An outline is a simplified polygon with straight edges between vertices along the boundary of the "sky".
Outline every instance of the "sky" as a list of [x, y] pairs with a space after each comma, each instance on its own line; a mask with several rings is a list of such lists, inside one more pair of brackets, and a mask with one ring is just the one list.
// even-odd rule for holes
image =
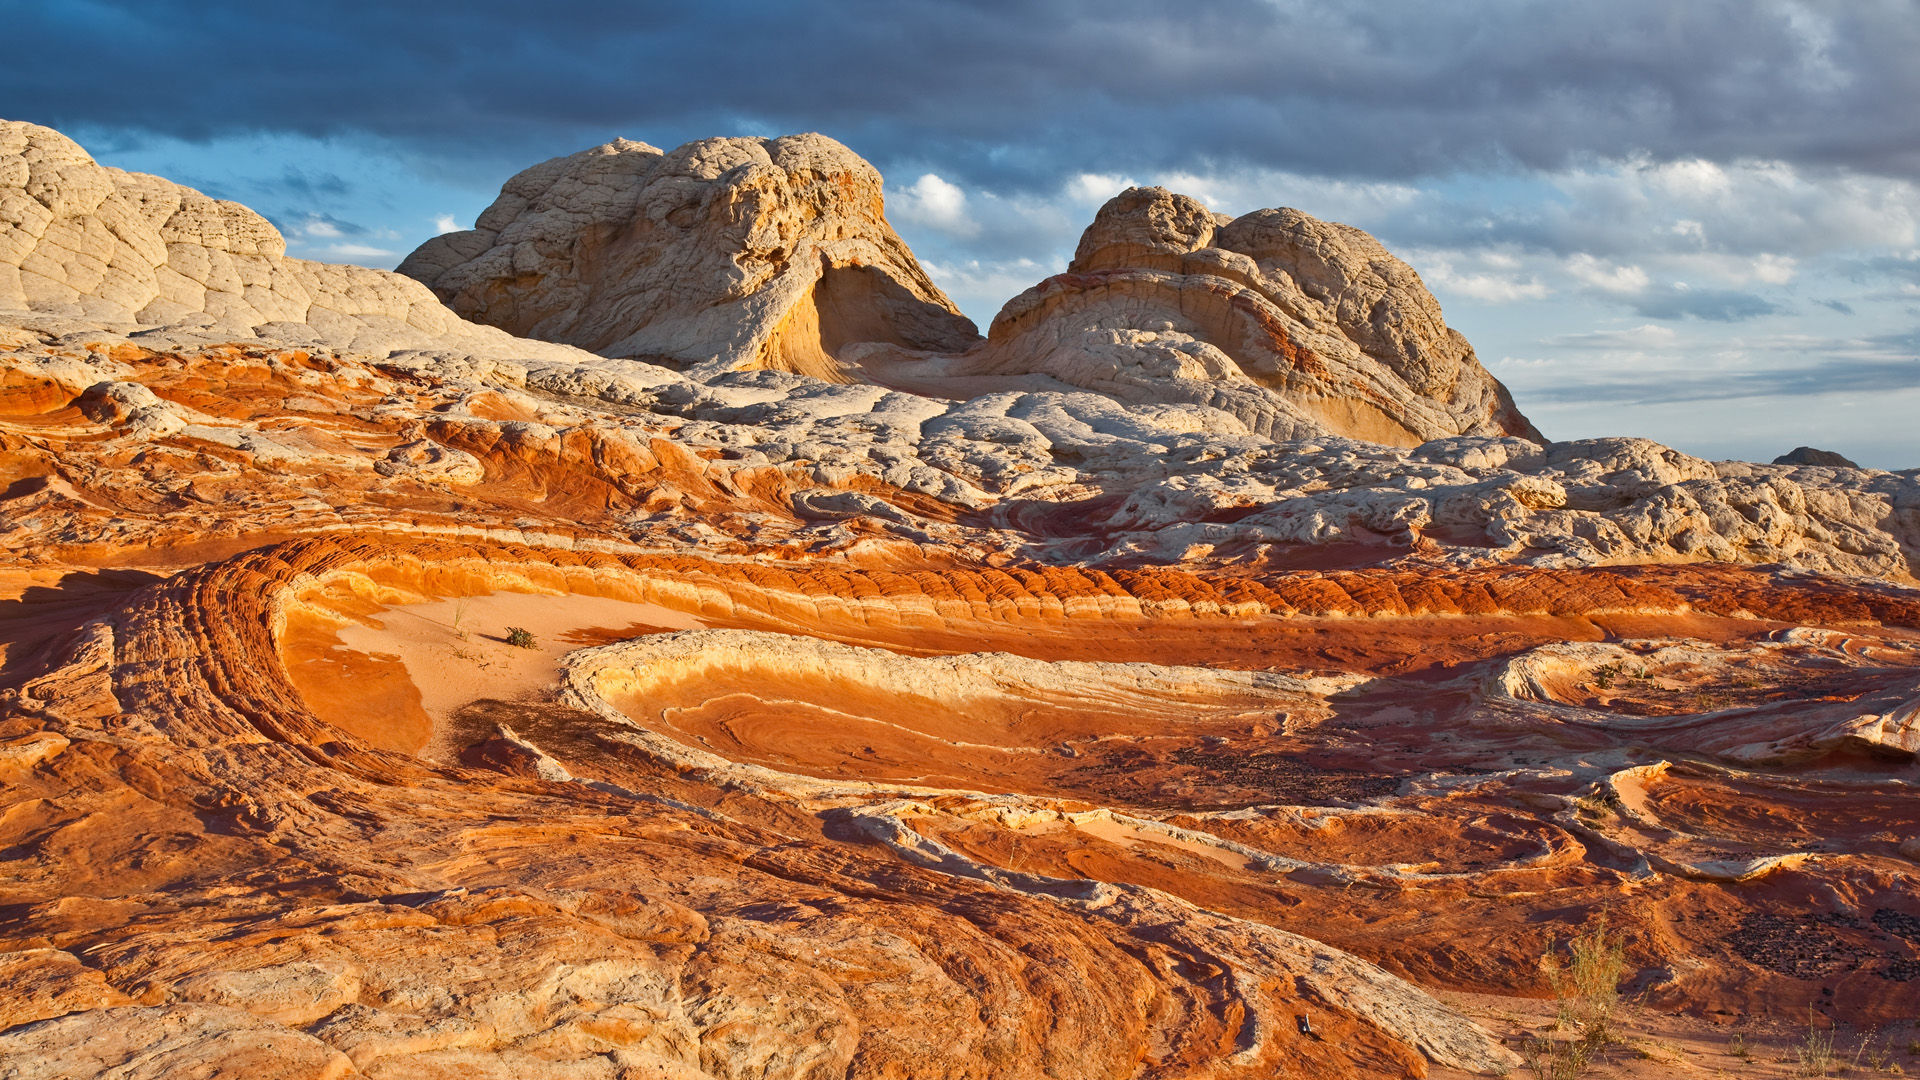
[[0, 116], [59, 127], [106, 164], [165, 176], [262, 211], [300, 256], [389, 268], [435, 232], [468, 227], [510, 175], [541, 160], [623, 136], [667, 148], [697, 137], [821, 131], [853, 147], [887, 177], [889, 217], [941, 285], [983, 328], [1006, 299], [1063, 267], [1100, 202], [1132, 183], [1161, 183], [1230, 214], [1283, 204], [1368, 230], [1421, 273], [1449, 318], [1550, 438], [1643, 435], [1704, 457], [1766, 460], [1802, 444], [1835, 450], [1877, 468], [1920, 468], [1920, 0], [1374, 0], [846, 0], [683, 4], [393, 0], [0, 0], [10, 48], [0, 71]]

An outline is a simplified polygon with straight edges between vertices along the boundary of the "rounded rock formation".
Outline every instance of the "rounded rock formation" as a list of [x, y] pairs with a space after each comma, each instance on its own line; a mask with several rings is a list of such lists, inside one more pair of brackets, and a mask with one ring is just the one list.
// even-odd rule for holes
[[1066, 272], [1049, 278], [1009, 302], [993, 322], [988, 344], [970, 365], [976, 370], [1001, 374], [1041, 374], [1134, 403], [1198, 403], [1231, 412], [1255, 432], [1279, 439], [1331, 434], [1406, 447], [1454, 435], [1513, 436], [1542, 441], [1501, 383], [1485, 370], [1462, 335], [1446, 326], [1438, 304], [1411, 269], [1364, 232], [1285, 208], [1260, 210], [1235, 218], [1214, 214], [1197, 200], [1159, 188], [1135, 187], [1109, 200], [1086, 231]]
[[881, 177], [873, 167], [832, 138], [804, 133], [776, 139], [719, 138], [696, 141], [669, 152], [622, 139], [530, 168], [511, 178], [471, 231], [444, 234], [422, 245], [398, 269], [424, 282], [462, 316], [521, 335], [570, 344], [608, 356], [666, 360], [705, 373], [768, 368], [845, 381], [835, 356], [852, 342], [883, 342], [914, 349], [959, 351], [978, 341], [977, 331], [934, 284], [884, 218]]
[[268, 220], [237, 202], [218, 200], [160, 177], [100, 166], [74, 141], [52, 129], [24, 122], [0, 120], [0, 309], [74, 320], [90, 326], [166, 327], [217, 342], [258, 338], [303, 344], [316, 343], [383, 354], [412, 349], [567, 359], [571, 350], [513, 339], [493, 329], [465, 323], [416, 281], [388, 271], [286, 257], [286, 240]]

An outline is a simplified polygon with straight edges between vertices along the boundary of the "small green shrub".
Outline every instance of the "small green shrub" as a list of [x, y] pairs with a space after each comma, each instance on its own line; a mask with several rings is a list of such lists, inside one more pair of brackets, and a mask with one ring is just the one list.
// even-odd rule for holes
[[530, 630], [520, 627], [508, 627], [506, 640], [509, 645], [520, 648], [527, 649], [537, 648], [537, 640]]

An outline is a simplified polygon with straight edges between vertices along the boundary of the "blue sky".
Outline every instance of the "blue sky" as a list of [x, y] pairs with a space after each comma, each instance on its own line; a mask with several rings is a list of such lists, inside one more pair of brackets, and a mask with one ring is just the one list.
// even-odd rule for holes
[[262, 210], [303, 256], [389, 267], [436, 230], [468, 226], [510, 174], [536, 161], [623, 135], [667, 148], [697, 136], [823, 130], [871, 159], [888, 179], [890, 216], [938, 280], [983, 326], [1006, 298], [1061, 267], [1099, 202], [1127, 183], [1164, 183], [1230, 213], [1283, 204], [1368, 229], [1419, 270], [1456, 326], [1550, 437], [1645, 434], [1702, 456], [1762, 459], [1808, 443], [1884, 467], [1920, 467], [1920, 1], [1659, 0], [1332, 3], [1319, 0], [1111, 0], [650, 4], [470, 0], [464, 3], [0, 0], [0, 21], [17, 41], [0, 73], [0, 114], [66, 130], [106, 164], [158, 173]]

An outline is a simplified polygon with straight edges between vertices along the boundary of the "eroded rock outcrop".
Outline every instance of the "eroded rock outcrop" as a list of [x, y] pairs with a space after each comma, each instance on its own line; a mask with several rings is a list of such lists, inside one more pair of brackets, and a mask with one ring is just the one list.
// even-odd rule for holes
[[992, 323], [989, 345], [966, 365], [968, 370], [1042, 374], [1133, 403], [1186, 402], [1230, 412], [1258, 434], [1281, 439], [1330, 434], [1401, 446], [1457, 435], [1541, 437], [1499, 382], [1480, 364], [1464, 337], [1446, 325], [1436, 302], [1414, 271], [1357, 228], [1321, 221], [1289, 208], [1259, 210], [1236, 218], [1213, 213], [1195, 199], [1157, 188], [1130, 188], [1105, 204], [1084, 234], [1069, 268], [1009, 301]]
[[1601, 439], [1539, 445], [1514, 437], [1441, 439], [1409, 450], [1337, 438], [1273, 442], [1208, 406], [1129, 406], [1093, 392], [999, 392], [960, 402], [773, 371], [737, 372], [699, 381], [656, 367], [565, 350], [581, 360], [511, 362], [437, 351], [378, 358], [334, 350], [168, 344], [174, 332], [86, 333], [8, 327], [0, 317], [0, 449], [14, 482], [0, 494], [0, 548], [37, 560], [56, 548], [111, 553], [124, 544], [245, 536], [263, 528], [334, 529], [380, 517], [374, 506], [405, 507], [412, 529], [501, 528], [609, 542], [826, 552], [902, 544], [956, 557], [1060, 563], [1311, 566], [1413, 561], [1455, 569], [1501, 563], [1559, 567], [1656, 563], [1786, 564], [1803, 570], [1911, 581], [1920, 555], [1920, 474], [1704, 461], [1642, 439]]
[[216, 199], [159, 177], [100, 166], [75, 142], [51, 128], [0, 119], [0, 308], [126, 329], [170, 327], [182, 336], [221, 341], [260, 338], [294, 344], [321, 343], [383, 354], [409, 348], [563, 358], [569, 351], [466, 323], [412, 279], [391, 272], [286, 257], [286, 239], [265, 218], [237, 202]]
[[[1008, 302], [984, 346], [884, 220], [878, 172], [846, 148], [819, 135], [774, 139], [709, 139], [667, 153], [625, 139], [533, 167], [511, 179], [474, 228], [428, 241], [401, 265], [464, 316], [527, 336], [569, 343], [609, 356], [666, 359], [701, 376], [765, 367], [840, 381], [858, 377], [897, 386], [917, 374], [1048, 377], [1135, 404], [1201, 404], [1231, 414], [1262, 437], [1289, 438], [1331, 434], [1404, 446], [1453, 435], [1540, 437], [1409, 268], [1362, 231], [1281, 208], [1230, 219], [1162, 188], [1133, 188], [1109, 202], [1086, 232], [1070, 269]], [[940, 391], [967, 395], [964, 382]]]
[[850, 343], [883, 342], [915, 349], [958, 351], [978, 340], [975, 328], [936, 287], [883, 217], [881, 177], [870, 165], [833, 139], [810, 133], [774, 139], [718, 138], [689, 143], [668, 154], [640, 142], [620, 140], [535, 166], [511, 178], [471, 231], [446, 234], [427, 242], [399, 266], [468, 318], [522, 335], [571, 344], [608, 356], [662, 358], [708, 373], [766, 367], [841, 380], [837, 354]]
[[1780, 455], [1773, 460], [1773, 464], [1780, 465], [1809, 466], [1858, 469], [1858, 464], [1837, 452], [1804, 446], [1800, 446], [1786, 454]]

